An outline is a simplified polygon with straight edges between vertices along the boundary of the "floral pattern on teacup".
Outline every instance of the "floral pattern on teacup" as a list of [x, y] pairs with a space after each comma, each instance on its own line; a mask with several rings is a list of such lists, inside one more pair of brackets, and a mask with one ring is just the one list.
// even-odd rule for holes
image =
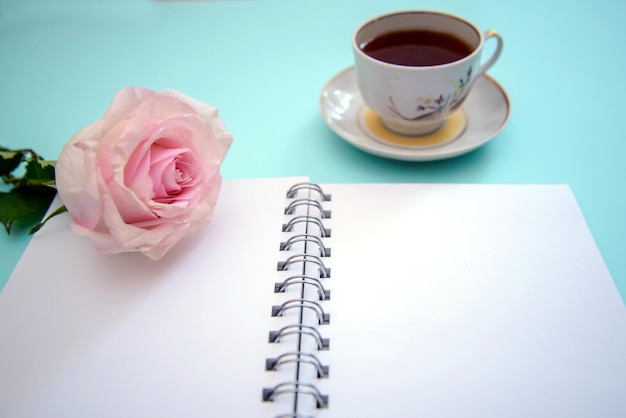
[[460, 79], [456, 81], [449, 82], [450, 85], [454, 87], [453, 91], [444, 96], [444, 94], [434, 95], [429, 95], [426, 97], [418, 97], [417, 100], [419, 103], [415, 110], [419, 113], [413, 117], [406, 116], [400, 112], [394, 102], [393, 97], [389, 96], [389, 110], [402, 119], [408, 121], [417, 121], [439, 113], [452, 108], [460, 104], [465, 95], [463, 93], [466, 89], [471, 79], [472, 71], [471, 65], [467, 72], [466, 80]]

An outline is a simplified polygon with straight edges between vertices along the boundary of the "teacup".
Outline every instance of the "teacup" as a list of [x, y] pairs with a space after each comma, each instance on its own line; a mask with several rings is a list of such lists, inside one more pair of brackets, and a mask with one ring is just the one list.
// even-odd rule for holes
[[[460, 107], [472, 87], [474, 80], [486, 72], [498, 59], [503, 47], [503, 38], [493, 29], [483, 33], [473, 24], [462, 18], [442, 12], [416, 10], [395, 12], [378, 16], [365, 22], [357, 28], [352, 37], [357, 85], [366, 105], [380, 117], [384, 126], [393, 132], [404, 135], [426, 135], [439, 129], [448, 117]], [[497, 43], [491, 57], [481, 65], [481, 54], [487, 39], [495, 39]]]

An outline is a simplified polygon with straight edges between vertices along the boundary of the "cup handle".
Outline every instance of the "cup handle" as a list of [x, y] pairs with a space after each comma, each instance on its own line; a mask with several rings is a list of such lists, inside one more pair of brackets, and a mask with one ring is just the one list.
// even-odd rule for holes
[[477, 76], [483, 75], [496, 61], [501, 53], [503, 46], [503, 38], [499, 33], [494, 30], [487, 30], [484, 34], [485, 42], [491, 38], [495, 39], [497, 43], [496, 48], [492, 55], [490, 59], [480, 67]]

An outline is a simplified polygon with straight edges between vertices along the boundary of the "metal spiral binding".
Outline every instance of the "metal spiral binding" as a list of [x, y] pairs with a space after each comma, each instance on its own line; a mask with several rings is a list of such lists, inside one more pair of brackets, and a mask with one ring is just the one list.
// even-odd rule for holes
[[329, 278], [331, 270], [327, 268], [321, 258], [313, 255], [305, 254], [298, 254], [291, 256], [284, 261], [278, 263], [278, 271], [285, 271], [289, 269], [290, 265], [297, 263], [314, 263], [318, 265], [320, 272], [321, 277], [325, 278]]
[[312, 199], [296, 199], [288, 205], [285, 209], [285, 214], [293, 214], [296, 207], [301, 206], [314, 207], [318, 209], [320, 214], [320, 217], [324, 219], [331, 217], [331, 211], [325, 210], [320, 202], [316, 200]]
[[316, 400], [317, 408], [328, 408], [328, 396], [321, 394], [319, 390], [314, 385], [297, 381], [293, 382], [284, 382], [277, 385], [272, 388], [263, 390], [263, 400], [270, 401], [281, 395], [291, 393], [299, 393], [313, 396]]
[[306, 299], [292, 299], [288, 300], [282, 304], [277, 306], [272, 306], [272, 316], [281, 316], [288, 310], [296, 308], [309, 309], [313, 310], [317, 315], [319, 324], [326, 324], [330, 323], [330, 314], [325, 313], [321, 305], [317, 302]]
[[319, 185], [310, 183], [297, 183], [288, 190], [286, 194], [287, 198], [291, 198], [295, 197], [298, 191], [306, 189], [314, 191], [319, 194], [323, 201], [331, 201], [331, 194], [325, 194]]
[[[316, 352], [329, 351], [330, 343], [329, 338], [324, 338], [319, 329], [330, 323], [330, 314], [324, 311], [323, 304], [330, 299], [330, 290], [322, 283], [330, 278], [331, 270], [324, 262], [330, 257], [331, 252], [325, 241], [331, 237], [331, 230], [324, 223], [331, 218], [331, 211], [324, 208], [323, 202], [331, 201], [331, 195], [324, 193], [319, 185], [308, 183], [299, 183], [292, 186], [287, 192], [286, 197], [290, 200], [283, 213], [289, 217], [282, 227], [282, 232], [292, 233], [285, 241], [280, 243], [280, 251], [289, 251], [293, 253], [277, 264], [277, 270], [281, 272], [296, 270], [293, 274], [274, 285], [274, 292], [290, 294], [283, 303], [272, 306], [271, 313], [272, 317], [285, 317], [284, 322], [297, 317], [296, 323], [288, 323], [277, 330], [269, 332], [269, 342], [273, 344], [294, 344], [293, 349], [287, 350], [276, 357], [266, 358], [265, 370], [290, 374], [294, 372], [294, 378], [263, 389], [263, 401], [270, 402], [287, 395], [293, 396], [293, 411], [278, 415], [273, 418], [316, 418], [302, 411], [301, 407], [312, 408], [314, 404], [307, 401], [299, 395], [313, 397], [316, 408], [328, 408], [328, 395], [322, 394], [315, 383], [315, 379], [325, 379], [329, 377], [329, 366], [323, 364]], [[291, 310], [296, 311], [296, 315], [286, 315]], [[301, 368], [308, 364], [308, 369]]]
[[294, 226], [299, 223], [308, 223], [306, 224], [314, 223], [319, 227], [322, 237], [330, 237], [331, 233], [330, 229], [326, 229], [321, 219], [315, 216], [309, 215], [302, 215], [300, 216], [294, 216], [287, 224], [283, 225], [283, 232], [288, 232], [292, 231]]
[[315, 341], [318, 350], [328, 350], [330, 345], [329, 339], [323, 338], [322, 335], [316, 327], [304, 324], [291, 324], [281, 328], [277, 331], [270, 331], [269, 336], [269, 343], [279, 343], [286, 335], [298, 335], [302, 336], [307, 335], [312, 337]]
[[277, 370], [280, 365], [291, 362], [304, 363], [312, 364], [316, 369], [318, 378], [326, 378], [329, 374], [329, 366], [323, 365], [316, 355], [299, 351], [295, 352], [290, 352], [282, 354], [276, 358], [270, 358], [266, 360], [266, 370]]
[[275, 293], [281, 293], [285, 292], [288, 287], [292, 285], [299, 284], [304, 284], [311, 285], [317, 288], [319, 296], [319, 300], [330, 300], [330, 290], [325, 289], [320, 279], [305, 275], [295, 275], [289, 277], [282, 282], [275, 284]]
[[325, 246], [321, 238], [315, 235], [309, 234], [295, 234], [286, 241], [280, 244], [280, 250], [289, 250], [295, 243], [300, 242], [307, 242], [315, 244], [319, 249], [320, 257], [329, 257], [331, 254], [331, 249]]

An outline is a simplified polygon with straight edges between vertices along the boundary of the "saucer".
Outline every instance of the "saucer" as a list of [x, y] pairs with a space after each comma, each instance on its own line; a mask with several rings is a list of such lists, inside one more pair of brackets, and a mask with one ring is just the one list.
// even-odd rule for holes
[[486, 75], [477, 78], [473, 87], [456, 116], [452, 115], [440, 131], [423, 137], [408, 137], [395, 134], [387, 130], [369, 108], [364, 103], [357, 86], [354, 67], [349, 67], [336, 75], [324, 86], [320, 98], [320, 110], [326, 124], [338, 135], [352, 145], [368, 153], [392, 159], [412, 161], [428, 161], [455, 157], [469, 152], [483, 145], [496, 136], [506, 125], [510, 116], [510, 103], [507, 93], [494, 79]]

